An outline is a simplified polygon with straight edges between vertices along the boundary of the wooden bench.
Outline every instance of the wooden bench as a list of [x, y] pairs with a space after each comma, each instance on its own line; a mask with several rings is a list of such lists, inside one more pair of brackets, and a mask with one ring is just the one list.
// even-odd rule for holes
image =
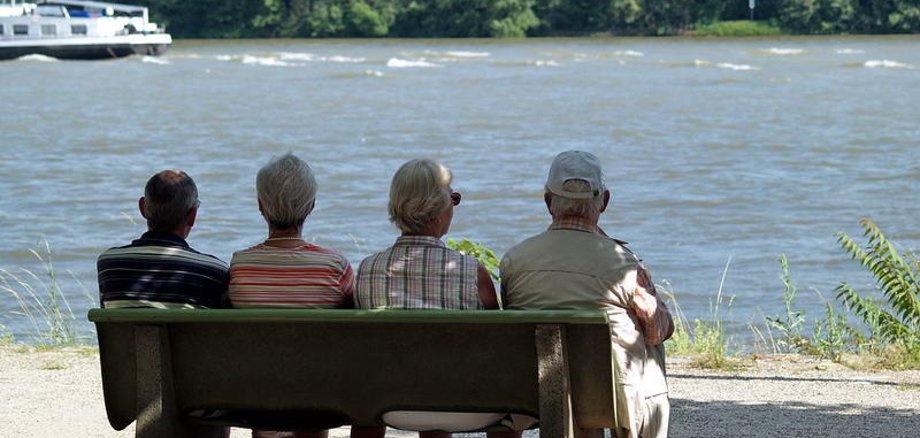
[[333, 428], [342, 425], [380, 427], [382, 414], [396, 410], [521, 413], [539, 418], [541, 437], [558, 438], [586, 434], [588, 429], [615, 428], [610, 339], [602, 311], [482, 311], [324, 310], [212, 310], [92, 309], [87, 316], [97, 327], [105, 403], [110, 425], [120, 431], [136, 420], [136, 437], [207, 436], [207, 424], [280, 430]]

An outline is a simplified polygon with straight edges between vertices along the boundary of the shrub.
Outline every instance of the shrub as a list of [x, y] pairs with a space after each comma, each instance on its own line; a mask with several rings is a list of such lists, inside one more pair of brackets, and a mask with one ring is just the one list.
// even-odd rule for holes
[[844, 306], [864, 323], [869, 330], [869, 339], [882, 348], [887, 345], [904, 349], [913, 360], [920, 364], [920, 306], [918, 278], [920, 270], [916, 256], [909, 253], [903, 258], [876, 224], [868, 219], [862, 219], [861, 222], [867, 242], [865, 246], [861, 246], [845, 233], [838, 233], [837, 238], [842, 248], [873, 275], [881, 299], [859, 293], [847, 283], [842, 283], [836, 288], [837, 298]]

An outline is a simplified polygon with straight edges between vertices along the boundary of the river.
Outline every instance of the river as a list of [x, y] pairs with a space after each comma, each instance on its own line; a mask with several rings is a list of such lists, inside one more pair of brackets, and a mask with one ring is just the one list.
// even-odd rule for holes
[[[63, 62], [33, 57], [0, 63], [4, 83], [0, 88], [0, 269], [27, 281], [44, 297], [47, 280], [31, 249], [50, 243], [56, 277], [77, 318], [80, 335], [92, 336], [84, 314], [96, 298], [95, 257], [107, 247], [126, 244], [146, 228], [135, 208], [147, 177], [164, 168], [183, 168], [197, 180], [202, 204], [190, 244], [223, 259], [265, 237], [265, 227], [255, 205], [254, 181], [257, 170], [273, 156], [293, 151], [313, 165], [320, 186], [317, 208], [305, 226], [308, 240], [342, 251], [353, 264], [390, 244], [397, 234], [385, 213], [389, 180], [400, 163], [419, 156], [440, 159], [455, 172], [454, 188], [463, 193], [449, 237], [478, 240], [501, 254], [514, 243], [545, 228], [549, 220], [542, 202], [542, 187], [551, 157], [566, 149], [592, 150], [604, 162], [614, 201], [601, 222], [608, 233], [626, 241], [645, 259], [657, 282], [669, 284], [687, 318], [709, 318], [719, 288], [726, 299], [718, 310], [737, 336], [751, 336], [747, 327], [783, 310], [778, 257], [785, 253], [808, 319], [818, 318], [841, 280], [871, 292], [873, 279], [839, 249], [834, 233], [862, 234], [857, 219], [870, 216], [906, 251], [920, 247], [918, 188], [920, 179], [920, 36], [748, 39], [709, 39], [349, 40], [178, 41], [165, 56], [94, 62]], [[9, 291], [0, 290], [0, 324], [26, 342], [36, 327], [16, 312], [20, 305]], [[5, 287], [28, 295], [14, 280]], [[24, 268], [39, 276], [28, 280]]]

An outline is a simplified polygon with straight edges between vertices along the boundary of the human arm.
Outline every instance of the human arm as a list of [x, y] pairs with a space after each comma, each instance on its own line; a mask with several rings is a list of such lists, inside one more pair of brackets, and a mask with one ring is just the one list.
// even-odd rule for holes
[[670, 338], [674, 330], [673, 320], [667, 308], [656, 292], [654, 284], [648, 271], [644, 266], [640, 265], [637, 271], [637, 283], [630, 306], [636, 314], [643, 332], [646, 344], [657, 345]]
[[477, 285], [479, 298], [485, 309], [498, 309], [499, 307], [494, 284], [488, 271], [480, 262], [477, 266]]
[[350, 265], [347, 261], [344, 261], [344, 268], [339, 280], [339, 285], [342, 296], [342, 300], [339, 307], [346, 309], [351, 309], [356, 307], [354, 298], [355, 286], [356, 282], [354, 272]]

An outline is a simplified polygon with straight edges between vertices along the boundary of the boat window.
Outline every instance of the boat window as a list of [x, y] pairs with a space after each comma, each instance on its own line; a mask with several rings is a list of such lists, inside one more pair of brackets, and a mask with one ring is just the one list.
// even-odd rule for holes
[[44, 35], [55, 35], [57, 34], [56, 30], [56, 25], [54, 24], [42, 24], [41, 27], [41, 34]]
[[29, 29], [28, 25], [22, 24], [14, 24], [13, 27], [13, 34], [16, 35], [28, 35], [29, 33]]
[[71, 28], [71, 34], [76, 35], [86, 35], [87, 33], [87, 26], [82, 24], [78, 24], [76, 25], [72, 25]]
[[66, 17], [66, 10], [64, 6], [54, 5], [37, 5], [33, 13], [33, 14], [41, 16], [52, 17]]
[[4, 29], [4, 28], [3, 24], [0, 24], [0, 36], [1, 36], [5, 34]]

